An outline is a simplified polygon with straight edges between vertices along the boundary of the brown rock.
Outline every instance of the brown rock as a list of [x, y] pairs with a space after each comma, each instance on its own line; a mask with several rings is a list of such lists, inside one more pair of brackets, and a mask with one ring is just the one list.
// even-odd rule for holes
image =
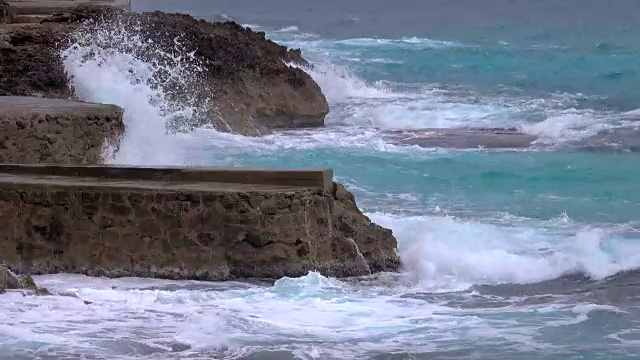
[[391, 230], [382, 227], [374, 223], [360, 211], [356, 203], [355, 198], [342, 184], [335, 184], [335, 193], [336, 201], [334, 207], [335, 221], [334, 225], [339, 233], [346, 238], [353, 239], [358, 246], [359, 250], [369, 266], [371, 272], [377, 272], [386, 271], [399, 268], [400, 264], [396, 241]]
[[[80, 6], [74, 10], [44, 19], [41, 24], [24, 24], [20, 26], [0, 29], [0, 35], [7, 35], [9, 39], [0, 58], [0, 95], [34, 95], [58, 98], [68, 98], [73, 95], [64, 72], [59, 54], [61, 49], [71, 43], [71, 33], [82, 27], [84, 33], [111, 27], [132, 29], [136, 27], [161, 50], [175, 49], [175, 38], [181, 39], [184, 53], [194, 52], [194, 64], [201, 65], [203, 71], [190, 82], [169, 80], [166, 85], [171, 91], [169, 96], [178, 101], [184, 100], [184, 95], [196, 96], [196, 103], [204, 109], [195, 123], [174, 123], [174, 128], [183, 129], [210, 123], [220, 130], [249, 135], [260, 135], [268, 132], [268, 128], [286, 128], [322, 126], [328, 110], [327, 102], [319, 87], [308, 74], [298, 68], [289, 66], [284, 63], [307, 64], [298, 51], [293, 51], [264, 38], [264, 33], [256, 33], [233, 22], [213, 23], [196, 20], [188, 15], [157, 12], [140, 14], [123, 12], [114, 8], [90, 6]], [[142, 48], [127, 49], [144, 58], [153, 58], [157, 54]], [[214, 104], [204, 105], [207, 99], [216, 99]], [[80, 21], [93, 20], [80, 26]], [[111, 41], [108, 46], [118, 46]]]
[[25, 24], [20, 26], [10, 26], [0, 27], [0, 35], [14, 48], [10, 51], [0, 49], [0, 95], [37, 96], [45, 96], [51, 98], [70, 98], [71, 92], [67, 87], [67, 80], [58, 51], [60, 46], [64, 41], [69, 30], [64, 25], [54, 24], [43, 26], [36, 24]]
[[[39, 163], [94, 164], [103, 162], [102, 157], [106, 146], [116, 144], [124, 131], [121, 108], [111, 105], [93, 104], [63, 100], [21, 97], [0, 97], [0, 163]], [[66, 192], [52, 192], [47, 201], [63, 205], [70, 201]]]
[[[0, 259], [21, 272], [36, 274], [58, 272], [81, 273], [90, 275], [154, 277], [176, 279], [220, 280], [243, 278], [275, 278], [304, 275], [309, 271], [318, 271], [325, 275], [339, 277], [367, 275], [373, 272], [397, 270], [400, 265], [396, 249], [396, 241], [391, 232], [372, 223], [358, 210], [353, 196], [340, 185], [335, 184], [337, 197], [320, 189], [261, 185], [254, 188], [250, 185], [128, 179], [124, 188], [121, 180], [105, 178], [100, 180], [67, 176], [51, 178], [39, 174], [0, 174]], [[91, 212], [85, 211], [85, 199], [111, 199], [97, 202]], [[130, 211], [109, 211], [115, 198], [121, 207], [130, 207]], [[63, 205], [53, 203], [52, 198], [62, 198], [60, 192], [68, 192]], [[155, 216], [148, 218], [140, 208], [147, 208]], [[130, 202], [138, 198], [153, 199], [153, 202]]]

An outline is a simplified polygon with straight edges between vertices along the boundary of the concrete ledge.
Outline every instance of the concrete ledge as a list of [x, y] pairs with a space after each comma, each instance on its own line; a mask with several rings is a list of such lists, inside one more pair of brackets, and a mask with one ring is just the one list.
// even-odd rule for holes
[[[181, 279], [224, 280], [243, 278], [273, 278], [303, 276], [309, 271], [318, 271], [325, 275], [338, 277], [367, 275], [372, 272], [397, 270], [399, 265], [395, 240], [390, 231], [373, 224], [358, 210], [352, 195], [339, 185], [334, 195], [316, 188], [251, 184], [182, 181], [135, 180], [124, 176], [102, 178], [32, 174], [0, 173], [0, 261], [19, 273], [41, 274], [62, 272], [114, 277], [129, 276]], [[135, 169], [144, 176], [162, 178], [155, 169]], [[47, 167], [17, 165], [13, 170], [41, 170]], [[96, 167], [52, 167], [69, 171], [87, 169], [96, 171]], [[180, 169], [172, 169], [175, 179], [185, 179]], [[309, 172], [327, 175], [327, 171]]]
[[254, 185], [268, 185], [280, 187], [300, 187], [312, 189], [320, 189], [328, 193], [333, 192], [333, 173], [332, 169], [306, 170], [266, 170], [244, 169], [226, 169], [206, 167], [177, 168], [167, 167], [139, 167], [133, 166], [127, 167], [103, 165], [98, 166], [90, 165], [11, 164], [0, 164], [0, 174], [35, 176], [52, 176], [120, 180], [143, 181], [218, 183]]

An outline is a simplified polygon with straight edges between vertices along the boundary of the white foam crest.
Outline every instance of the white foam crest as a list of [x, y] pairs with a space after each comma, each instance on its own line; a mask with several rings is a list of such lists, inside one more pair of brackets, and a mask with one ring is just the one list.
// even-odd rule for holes
[[[0, 349], [10, 349], [17, 355], [25, 355], [29, 350], [35, 357], [94, 358], [107, 356], [114, 359], [153, 358], [237, 358], [261, 351], [284, 351], [333, 359], [358, 359], [370, 357], [371, 352], [384, 353], [399, 352], [416, 353], [435, 351], [444, 346], [448, 349], [495, 343], [506, 339], [529, 347], [540, 346], [534, 339], [540, 325], [554, 319], [574, 322], [583, 321], [581, 315], [597, 309], [593, 306], [571, 309], [577, 315], [569, 317], [552, 313], [566, 311], [564, 307], [544, 308], [528, 306], [521, 309], [446, 307], [447, 301], [429, 299], [403, 285], [393, 288], [387, 285], [334, 280], [312, 272], [302, 278], [283, 278], [272, 286], [234, 285], [185, 281], [169, 281], [146, 279], [109, 279], [70, 275], [36, 276], [36, 282], [55, 291], [75, 291], [83, 300], [92, 301], [88, 305], [79, 299], [59, 296], [25, 297], [17, 293], [5, 295], [0, 305], [0, 311], [6, 315], [0, 328]], [[484, 315], [501, 314], [500, 322]], [[527, 321], [521, 322], [517, 314], [523, 310]], [[543, 315], [536, 318], [536, 308]], [[509, 319], [503, 319], [505, 311], [509, 314]]]
[[174, 165], [183, 163], [189, 157], [183, 151], [179, 138], [169, 132], [169, 126], [191, 121], [202, 104], [196, 96], [178, 92], [183, 91], [196, 81], [201, 69], [196, 62], [193, 54], [182, 50], [178, 39], [174, 39], [176, 49], [162, 49], [143, 34], [140, 28], [110, 22], [81, 28], [72, 35], [73, 43], [62, 52], [64, 66], [79, 99], [86, 101], [119, 105], [124, 109], [125, 134], [110, 162], [120, 164], [153, 165]]
[[314, 64], [312, 68], [304, 68], [320, 86], [330, 105], [334, 105], [326, 120], [327, 124], [341, 124], [354, 126], [369, 127], [388, 130], [403, 129], [478, 127], [494, 126], [508, 123], [513, 109], [496, 104], [468, 104], [448, 99], [440, 89], [423, 87], [410, 92], [396, 92], [385, 82], [370, 84], [356, 76], [348, 67], [329, 63]]
[[296, 26], [288, 26], [277, 30], [274, 31], [276, 32], [299, 32], [299, 28]]
[[545, 232], [535, 228], [500, 226], [472, 221], [464, 221], [449, 217], [404, 217], [379, 213], [370, 214], [373, 221], [383, 226], [391, 228], [398, 239], [402, 257], [406, 270], [418, 277], [424, 286], [431, 289], [463, 289], [473, 284], [531, 283], [554, 279], [568, 273], [581, 272], [598, 279], [623, 271], [640, 267], [640, 245], [613, 237], [604, 230], [595, 228], [575, 229], [572, 235]]
[[345, 39], [336, 41], [337, 44], [341, 44], [351, 46], [365, 47], [368, 46], [394, 46], [409, 47], [413, 49], [422, 48], [422, 49], [431, 48], [435, 48], [437, 49], [442, 48], [461, 47], [466, 45], [457, 42], [431, 39], [427, 38], [413, 37], [404, 37], [399, 39], [375, 38], [357, 38]]
[[[317, 82], [329, 103], [339, 103], [347, 101], [354, 98], [365, 99], [386, 99], [401, 96], [392, 92], [383, 82], [379, 82], [372, 85], [368, 84], [363, 80], [356, 76], [348, 67], [330, 63], [318, 63], [310, 67], [305, 67], [304, 70], [311, 75], [313, 79]], [[294, 64], [288, 64], [294, 66]]]
[[380, 104], [372, 104], [368, 106], [354, 106], [350, 108], [350, 112], [344, 121], [349, 124], [361, 126], [370, 126], [381, 129], [392, 130], [415, 130], [429, 128], [492, 127], [507, 123], [511, 112], [510, 109], [490, 104], [485, 105], [451, 102], [437, 98], [435, 94], [431, 98], [425, 94], [423, 99], [396, 99]]
[[[59, 276], [36, 277], [37, 281], [55, 292], [75, 292], [80, 298], [61, 296], [38, 297], [9, 294], [3, 300], [2, 311], [5, 315], [0, 331], [1, 346], [11, 342], [10, 348], [19, 354], [25, 354], [29, 348], [54, 357], [63, 356], [81, 357], [98, 353], [107, 354], [113, 359], [129, 358], [136, 353], [150, 355], [160, 352], [171, 352], [172, 346], [188, 347], [190, 351], [205, 349], [209, 351], [223, 351], [227, 344], [224, 318], [213, 309], [195, 309], [186, 302], [176, 307], [177, 302], [166, 302], [161, 299], [168, 292], [157, 290], [142, 290], [110, 288], [121, 281], [63, 275]], [[82, 301], [91, 301], [87, 305]]]
[[518, 109], [500, 103], [470, 104], [452, 99], [442, 90], [435, 87], [423, 86], [404, 91], [397, 91], [389, 84], [382, 81], [370, 84], [358, 77], [347, 66], [328, 63], [315, 63], [312, 68], [304, 68], [320, 86], [332, 108], [326, 120], [327, 124], [338, 124], [374, 128], [387, 130], [436, 128], [491, 127], [509, 126]]
[[552, 144], [583, 139], [595, 135], [600, 131], [614, 127], [616, 125], [591, 111], [568, 109], [570, 110], [556, 111], [551, 113], [545, 120], [534, 123], [529, 123], [520, 125], [521, 130], [528, 134], [538, 136], [537, 143], [546, 144]]

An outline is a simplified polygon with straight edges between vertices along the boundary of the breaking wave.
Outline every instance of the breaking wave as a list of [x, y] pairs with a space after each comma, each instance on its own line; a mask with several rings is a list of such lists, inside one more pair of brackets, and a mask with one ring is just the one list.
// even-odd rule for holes
[[139, 23], [117, 19], [94, 22], [87, 22], [71, 35], [70, 44], [61, 54], [65, 70], [68, 75], [76, 97], [85, 101], [118, 105], [124, 109], [125, 134], [117, 149], [105, 149], [110, 162], [118, 164], [153, 165], [183, 164], [189, 157], [176, 132], [190, 126], [210, 105], [211, 100], [197, 91], [201, 86], [198, 81], [203, 70], [193, 53], [185, 50], [180, 39], [173, 39], [174, 48], [164, 48], [147, 36]]

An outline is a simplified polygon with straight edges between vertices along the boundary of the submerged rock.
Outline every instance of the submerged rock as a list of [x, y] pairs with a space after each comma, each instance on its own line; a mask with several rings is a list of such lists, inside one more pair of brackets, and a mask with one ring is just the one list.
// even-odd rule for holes
[[[197, 121], [178, 125], [182, 127], [191, 127], [209, 123], [219, 130], [248, 135], [259, 135], [268, 132], [268, 128], [286, 128], [322, 126], [328, 110], [327, 102], [319, 87], [307, 73], [296, 66], [308, 65], [299, 50], [290, 50], [265, 38], [265, 34], [245, 28], [234, 22], [212, 23], [183, 14], [169, 14], [161, 12], [143, 13], [129, 13], [115, 8], [92, 6], [80, 6], [68, 12], [43, 19], [40, 24], [28, 24], [0, 29], [0, 36], [8, 37], [8, 42], [15, 48], [11, 51], [0, 49], [0, 95], [36, 95], [66, 99], [74, 94], [63, 68], [60, 51], [74, 42], [102, 42], [98, 46], [114, 47], [148, 61], [164, 61], [159, 52], [173, 53], [193, 62], [193, 67], [201, 69], [198, 74], [186, 74], [179, 79], [173, 79], [167, 74], [158, 74], [169, 89], [167, 96], [178, 102], [186, 98], [200, 97], [202, 111]], [[108, 32], [120, 33], [125, 28], [130, 37], [137, 35], [152, 42], [153, 46], [130, 46], [119, 43], [116, 38], [109, 39]], [[90, 32], [100, 32], [100, 36], [92, 37]], [[209, 99], [214, 99], [211, 104], [204, 103]]]

